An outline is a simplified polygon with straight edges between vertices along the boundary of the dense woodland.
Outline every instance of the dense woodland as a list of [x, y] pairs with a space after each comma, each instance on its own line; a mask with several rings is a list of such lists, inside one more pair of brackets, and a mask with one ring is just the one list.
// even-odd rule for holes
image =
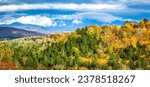
[[0, 42], [0, 69], [16, 69], [27, 70], [31, 69], [40, 70], [42, 69], [47, 70], [137, 70], [135, 69], [142, 70], [150, 70], [150, 21], [146, 19], [143, 20], [142, 19], [139, 23], [133, 22], [125, 22], [125, 24], [121, 26], [114, 25], [106, 26], [101, 26], [95, 25], [87, 27], [81, 29], [77, 29], [74, 31], [66, 33], [62, 33], [52, 34], [48, 36], [36, 37], [30, 37], [22, 38], [11, 40], [5, 40]]

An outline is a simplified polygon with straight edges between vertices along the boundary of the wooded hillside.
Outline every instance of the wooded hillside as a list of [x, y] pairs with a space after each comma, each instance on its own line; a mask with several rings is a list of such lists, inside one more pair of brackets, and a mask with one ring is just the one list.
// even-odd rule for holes
[[52, 69], [60, 70], [58, 69], [67, 70], [84, 70], [89, 69], [91, 70], [95, 69], [102, 70], [132, 70], [139, 69], [141, 70], [150, 69], [150, 21], [146, 19], [140, 21], [140, 23], [132, 22], [127, 22], [123, 25], [121, 27], [116, 25], [106, 26], [101, 26], [95, 25], [76, 30], [68, 33], [59, 33], [41, 37], [29, 37], [23, 38], [7, 41], [1, 41], [0, 44], [0, 69], [24, 69], [36, 69], [34, 70], [41, 69]]

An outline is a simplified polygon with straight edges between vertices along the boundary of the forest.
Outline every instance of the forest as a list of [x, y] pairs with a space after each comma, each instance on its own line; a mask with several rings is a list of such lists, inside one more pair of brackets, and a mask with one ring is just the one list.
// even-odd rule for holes
[[148, 19], [144, 19], [139, 22], [139, 23], [132, 21], [126, 21], [122, 26], [114, 25], [109, 25], [100, 26], [96, 25], [88, 26], [84, 28], [79, 28], [71, 32], [50, 34], [51, 35], [37, 37], [35, 36], [31, 37], [19, 38], [11, 40], [8, 40], [0, 41], [0, 70], [150, 70], [150, 22]]

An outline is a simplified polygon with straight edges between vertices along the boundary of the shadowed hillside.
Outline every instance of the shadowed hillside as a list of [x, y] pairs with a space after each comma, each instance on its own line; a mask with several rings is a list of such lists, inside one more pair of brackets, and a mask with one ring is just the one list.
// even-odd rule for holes
[[15, 28], [7, 27], [0, 27], [0, 38], [19, 38], [23, 37], [36, 36], [43, 36], [44, 34], [36, 32], [24, 30]]

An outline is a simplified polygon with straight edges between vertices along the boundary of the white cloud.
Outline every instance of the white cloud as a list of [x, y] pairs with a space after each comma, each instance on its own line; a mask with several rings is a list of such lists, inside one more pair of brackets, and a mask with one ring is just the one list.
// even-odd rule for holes
[[127, 21], [131, 21], [131, 19], [124, 19], [121, 17], [114, 16], [108, 13], [104, 13], [92, 12], [82, 12], [84, 13], [80, 13], [69, 15], [61, 15], [53, 16], [52, 18], [53, 20], [57, 19], [68, 20], [74, 20], [74, 22], [77, 22], [77, 20], [90, 19], [92, 19], [97, 20], [101, 22], [110, 23], [116, 20], [124, 21], [129, 20]]
[[118, 2], [128, 4], [149, 4], [150, 6], [150, 0], [117, 0]]
[[81, 24], [83, 22], [81, 21], [76, 19], [71, 22], [74, 24]]
[[[31, 16], [27, 15], [23, 16], [23, 15], [14, 18], [14, 17], [9, 15], [8, 17], [6, 15], [6, 17], [5, 16], [0, 19], [0, 25], [5, 24], [9, 25], [10, 24], [14, 24], [12, 23], [18, 22], [24, 24], [38, 25], [39, 26], [45, 27], [54, 26], [52, 27], [58, 26], [63, 27], [61, 26], [66, 26], [67, 21], [72, 21], [72, 24], [80, 24], [83, 22], [80, 20], [87, 20], [85, 19], [95, 20], [106, 23], [110, 23], [117, 20], [122, 21], [134, 21], [136, 20], [126, 19], [125, 19], [121, 17], [115, 16], [111, 14], [107, 13], [91, 12], [83, 12], [81, 13], [72, 14], [66, 15], [29, 15]], [[6, 18], [7, 17], [7, 20]]]
[[114, 4], [125, 4], [129, 5], [130, 3], [130, 5], [137, 4], [146, 4], [150, 5], [150, 0], [91, 0], [92, 2], [97, 3], [101, 3]]
[[17, 0], [0, 0], [0, 3], [8, 3], [15, 2]]
[[60, 27], [65, 26], [66, 26], [66, 25], [65, 21], [64, 23], [60, 23], [59, 25]]
[[11, 24], [17, 22], [24, 24], [30, 24], [35, 25], [47, 27], [45, 26], [55, 26], [58, 24], [56, 22], [52, 22], [54, 21], [48, 17], [44, 16], [36, 15], [34, 16], [24, 16], [17, 18], [15, 18], [3, 21], [4, 22], [0, 22], [0, 24]]
[[59, 27], [63, 27], [67, 25], [65, 21], [66, 20], [58, 20], [56, 18], [55, 22], [57, 20], [57, 24]]
[[71, 4], [66, 4], [60, 3], [62, 4], [58, 3], [60, 4], [27, 4], [11, 5], [4, 5], [0, 6], [0, 12], [15, 11], [24, 10], [43, 9], [57, 9], [61, 10], [59, 9], [72, 10], [78, 10], [87, 11], [85, 10], [90, 11], [105, 10], [117, 10], [124, 9], [127, 7], [121, 4], [77, 4], [69, 3]]

